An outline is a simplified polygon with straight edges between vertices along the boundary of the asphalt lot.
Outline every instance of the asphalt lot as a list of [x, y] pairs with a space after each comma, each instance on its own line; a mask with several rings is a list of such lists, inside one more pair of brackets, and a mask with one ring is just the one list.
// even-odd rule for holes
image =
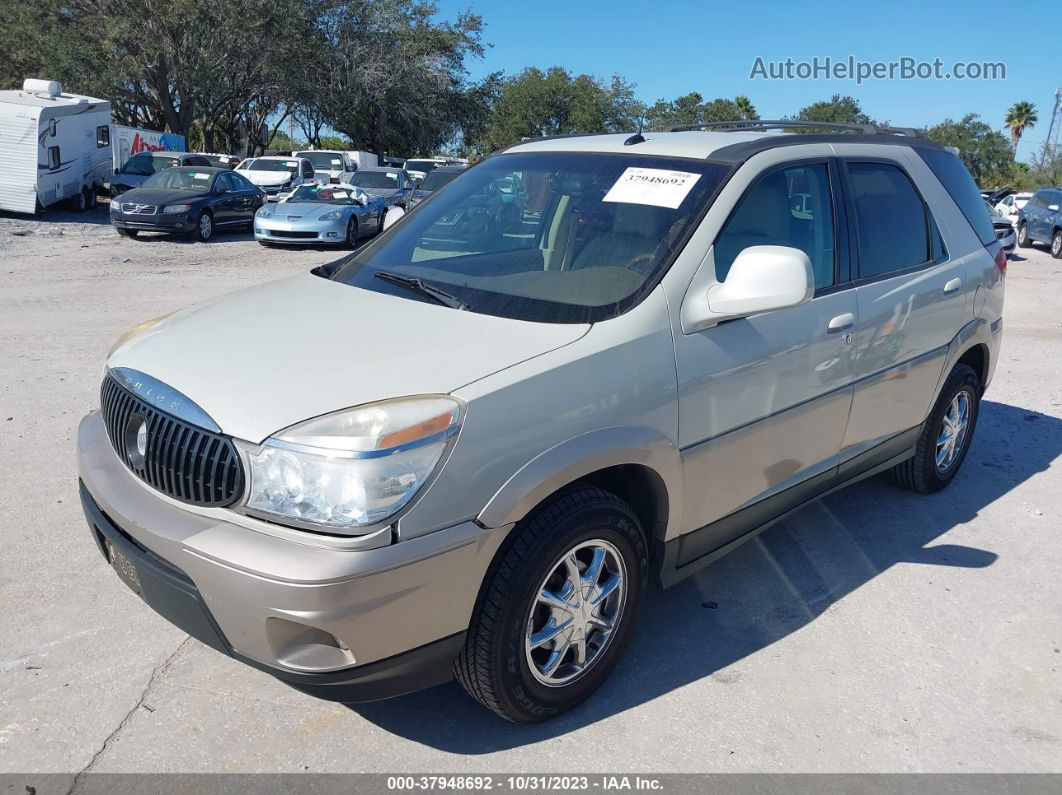
[[73, 447], [78, 420], [97, 404], [103, 358], [115, 337], [128, 327], [188, 303], [327, 262], [336, 252], [261, 248], [244, 232], [201, 244], [150, 236], [133, 242], [115, 236], [103, 206], [90, 217], [56, 212], [41, 220], [0, 215], [0, 508], [0, 772], [484, 771], [587, 772], [725, 772], [1062, 771], [1062, 264], [1043, 249], [1023, 250], [1009, 265], [1003, 358], [985, 400], [972, 451], [953, 486], [922, 498], [876, 477], [810, 506], [674, 590], [651, 593], [632, 651], [595, 698], [568, 716], [531, 728], [506, 724], [483, 710], [453, 684], [392, 701], [349, 707], [314, 700], [192, 641], [152, 613], [107, 567], [88, 534], [78, 501]]

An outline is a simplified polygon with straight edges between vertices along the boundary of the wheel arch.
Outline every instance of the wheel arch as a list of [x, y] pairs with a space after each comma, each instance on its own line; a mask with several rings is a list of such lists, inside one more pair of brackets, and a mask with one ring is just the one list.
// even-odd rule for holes
[[519, 469], [488, 501], [477, 517], [479, 523], [487, 527], [497, 527], [517, 522], [539, 505], [567, 487], [580, 483], [598, 486], [625, 500], [640, 519], [651, 547], [677, 534], [678, 519], [681, 515], [681, 458], [674, 443], [658, 432], [649, 428], [619, 427], [598, 430], [571, 439], [545, 451]]

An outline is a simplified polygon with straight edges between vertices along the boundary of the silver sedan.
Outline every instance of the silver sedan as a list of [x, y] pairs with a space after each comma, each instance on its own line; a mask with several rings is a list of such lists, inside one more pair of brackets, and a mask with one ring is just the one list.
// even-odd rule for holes
[[381, 231], [386, 205], [383, 200], [351, 185], [339, 184], [311, 184], [298, 187], [288, 198], [280, 202], [263, 206], [256, 214], [254, 220], [254, 237], [264, 245], [276, 243], [309, 245], [318, 244], [345, 245], [354, 247], [359, 239]]

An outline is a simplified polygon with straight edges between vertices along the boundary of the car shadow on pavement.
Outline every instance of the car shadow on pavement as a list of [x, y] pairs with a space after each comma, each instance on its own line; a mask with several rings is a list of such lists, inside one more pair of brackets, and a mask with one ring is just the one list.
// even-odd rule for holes
[[[898, 563], [983, 569], [998, 558], [989, 550], [934, 541], [977, 516], [982, 509], [1049, 466], [1062, 452], [1062, 418], [986, 400], [982, 405], [974, 443], [960, 473], [949, 487], [928, 497], [901, 489], [885, 476], [869, 479], [811, 504], [691, 578], [670, 590], [651, 589], [625, 656], [600, 690], [576, 710], [542, 724], [527, 727], [508, 723], [490, 714], [453, 683], [388, 701], [349, 707], [384, 730], [447, 752], [475, 755], [490, 753], [559, 736], [651, 700], [717, 672], [809, 624], [833, 604]], [[728, 683], [728, 671], [717, 675], [721, 684]]]
[[16, 222], [21, 221], [33, 224], [43, 224], [61, 231], [63, 224], [69, 224], [110, 225], [110, 220], [108, 206], [105, 199], [101, 199], [100, 203], [93, 209], [80, 212], [57, 206], [50, 207], [40, 214], [0, 211], [0, 219]]

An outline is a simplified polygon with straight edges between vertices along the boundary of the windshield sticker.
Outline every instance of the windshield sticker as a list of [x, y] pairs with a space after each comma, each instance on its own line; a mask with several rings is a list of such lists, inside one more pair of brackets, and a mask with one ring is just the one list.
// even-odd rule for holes
[[334, 165], [341, 165], [341, 160], [337, 158], [333, 158], [330, 162]]
[[199, 180], [205, 180], [210, 178], [210, 173], [198, 173], [194, 172], [189, 175], [193, 178]]
[[605, 195], [601, 201], [623, 203], [642, 204], [677, 209], [699, 178], [700, 174], [660, 169], [628, 167]]
[[287, 161], [283, 164], [288, 167], [296, 167], [300, 164], [296, 161]]

